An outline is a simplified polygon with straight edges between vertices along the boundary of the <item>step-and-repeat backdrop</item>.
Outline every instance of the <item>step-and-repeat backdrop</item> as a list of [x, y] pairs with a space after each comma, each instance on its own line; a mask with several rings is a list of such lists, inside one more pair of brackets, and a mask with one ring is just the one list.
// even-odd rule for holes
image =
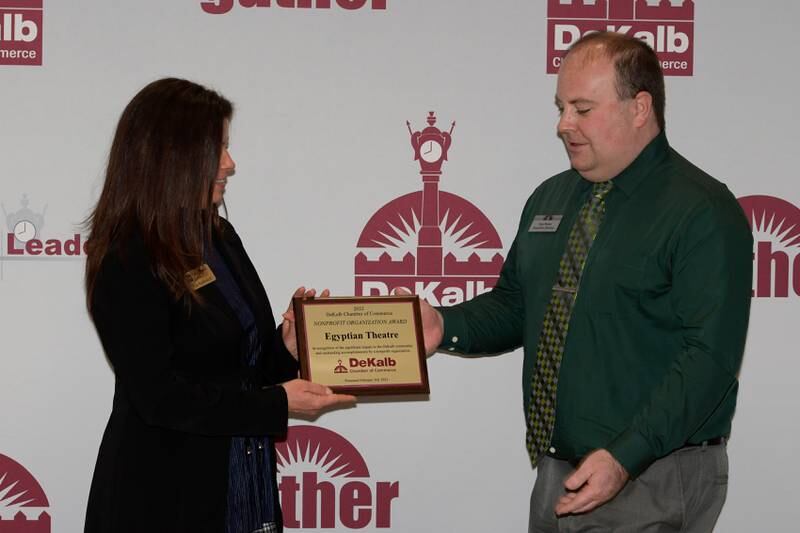
[[[791, 531], [797, 523], [798, 353], [794, 335], [800, 310], [800, 187], [798, 183], [797, 26], [800, 5], [790, 1], [496, 0], [0, 0], [0, 532], [81, 531], [92, 468], [112, 400], [113, 378], [85, 309], [82, 280], [85, 234], [80, 225], [98, 195], [113, 130], [123, 107], [144, 84], [166, 75], [189, 78], [215, 88], [236, 103], [230, 146], [239, 168], [226, 193], [230, 219], [240, 232], [278, 313], [298, 285], [328, 287], [336, 294], [384, 294], [396, 285], [407, 286], [433, 303], [452, 305], [491, 289], [510, 245], [524, 201], [539, 183], [568, 165], [555, 131], [554, 76], [565, 48], [584, 32], [607, 27], [644, 38], [659, 52], [667, 74], [667, 130], [673, 146], [732, 189], [747, 212], [755, 237], [752, 317], [732, 438], [729, 498], [717, 528], [718, 532]], [[440, 354], [429, 359], [431, 395], [390, 401], [363, 401], [353, 409], [327, 414], [313, 422], [293, 419], [287, 442], [279, 446], [282, 502], [288, 527], [300, 530], [515, 532], [526, 530], [529, 494], [535, 477], [526, 457], [521, 392], [521, 351], [472, 360]], [[444, 259], [438, 265], [416, 268], [422, 200], [421, 163], [441, 165], [441, 179], [428, 190], [438, 205]], [[414, 156], [424, 128], [446, 140], [445, 152]]]

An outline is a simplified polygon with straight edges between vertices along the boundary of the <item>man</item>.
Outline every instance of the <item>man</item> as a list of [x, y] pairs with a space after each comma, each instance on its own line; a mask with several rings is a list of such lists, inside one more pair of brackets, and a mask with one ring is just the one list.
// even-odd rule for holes
[[453, 308], [422, 306], [427, 349], [479, 354], [524, 347], [523, 382], [529, 453], [538, 473], [531, 499], [530, 532], [571, 531], [655, 532], [668, 531], [711, 532], [725, 499], [727, 483], [726, 440], [730, 432], [748, 320], [752, 271], [752, 235], [737, 201], [727, 188], [671, 149], [664, 133], [664, 80], [656, 54], [641, 40], [603, 31], [585, 36], [570, 49], [559, 71], [555, 102], [560, 114], [557, 130], [573, 168], [542, 183], [529, 199], [497, 285], [492, 291]]

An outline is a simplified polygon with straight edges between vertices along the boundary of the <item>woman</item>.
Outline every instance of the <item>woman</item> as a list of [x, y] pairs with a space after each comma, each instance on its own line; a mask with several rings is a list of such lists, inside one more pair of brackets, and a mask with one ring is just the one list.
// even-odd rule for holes
[[[281, 530], [272, 438], [286, 433], [288, 412], [314, 416], [322, 409], [354, 401], [353, 397], [333, 394], [325, 387], [298, 379], [293, 316], [288, 310], [282, 325], [276, 329], [267, 295], [233, 227], [218, 215], [228, 179], [236, 168], [228, 150], [228, 129], [233, 110], [230, 102], [214, 92], [187, 80], [163, 79], [142, 88], [122, 113], [112, 145], [103, 190], [88, 223], [90, 227], [86, 272], [87, 305], [116, 378], [113, 408], [100, 448], [87, 507], [85, 532], [199, 531], [241, 533]], [[295, 295], [314, 295], [300, 287]]]

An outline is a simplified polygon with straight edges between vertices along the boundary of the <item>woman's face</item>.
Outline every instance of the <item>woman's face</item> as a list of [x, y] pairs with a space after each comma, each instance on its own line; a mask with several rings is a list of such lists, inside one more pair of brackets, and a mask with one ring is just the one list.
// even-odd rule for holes
[[231, 176], [235, 173], [235, 164], [229, 152], [229, 121], [225, 120], [223, 127], [222, 147], [218, 171], [217, 175], [213, 183], [212, 201], [214, 205], [218, 205], [222, 203], [228, 179]]

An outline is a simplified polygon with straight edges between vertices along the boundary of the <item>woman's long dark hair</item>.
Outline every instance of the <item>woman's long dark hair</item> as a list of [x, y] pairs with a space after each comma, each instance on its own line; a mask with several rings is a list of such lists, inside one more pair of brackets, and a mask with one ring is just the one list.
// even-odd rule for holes
[[90, 310], [96, 278], [104, 257], [115, 243], [126, 241], [134, 232], [140, 235], [148, 252], [154, 274], [166, 285], [176, 299], [195, 296], [184, 274], [201, 265], [204, 244], [210, 241], [212, 228], [218, 224], [217, 208], [212, 204], [213, 182], [219, 170], [225, 120], [232, 118], [233, 106], [229, 101], [217, 93], [187, 80], [167, 78], [150, 83], [133, 98], [121, 115], [110, 151], [103, 189], [97, 204], [86, 221], [89, 231], [85, 277], [87, 293], [87, 304]]

